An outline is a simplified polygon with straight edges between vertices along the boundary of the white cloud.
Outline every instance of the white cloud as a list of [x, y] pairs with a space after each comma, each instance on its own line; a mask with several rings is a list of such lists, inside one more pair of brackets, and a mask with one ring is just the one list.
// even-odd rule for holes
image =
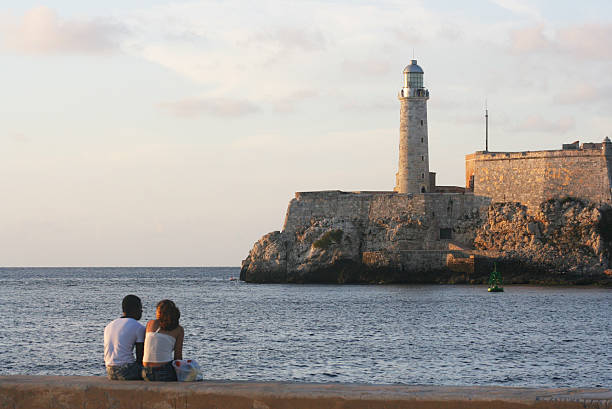
[[[291, 92], [303, 89], [305, 83], [316, 84], [317, 88], [342, 87], [353, 72], [345, 70], [347, 64], [355, 63], [351, 68], [371, 79], [389, 73], [399, 48], [406, 54], [403, 63], [410, 58], [413, 43], [406, 38], [435, 38], [447, 24], [438, 20], [417, 1], [398, 4], [391, 2], [382, 7], [359, 4], [350, 4], [313, 1], [288, 3], [272, 0], [254, 5], [229, 0], [222, 2], [198, 2], [179, 5], [159, 6], [153, 11], [131, 15], [129, 27], [138, 27], [138, 34], [129, 41], [128, 52], [165, 67], [206, 88], [207, 95], [229, 98], [237, 95], [258, 103], [284, 98]], [[179, 26], [183, 35], [196, 34], [202, 41], [167, 40], [168, 34], [176, 31]], [[161, 16], [171, 26], [160, 26]], [[353, 85], [363, 87], [368, 85], [358, 83]]]
[[161, 103], [160, 107], [176, 116], [189, 118], [193, 118], [202, 115], [206, 115], [220, 117], [242, 117], [259, 111], [259, 107], [251, 102], [245, 100], [241, 100], [220, 98], [187, 98], [181, 100]]
[[511, 39], [511, 46], [512, 50], [518, 53], [526, 53], [543, 51], [554, 47], [553, 43], [544, 35], [544, 25], [538, 25], [514, 30], [510, 33]]
[[31, 142], [31, 138], [22, 133], [14, 133], [9, 135], [9, 137], [15, 142], [22, 143], [26, 143]]
[[612, 44], [609, 40], [612, 36], [612, 24], [600, 24], [590, 23], [578, 25], [570, 25], [562, 27], [547, 27], [542, 24], [515, 29], [510, 32], [511, 50], [520, 54], [549, 52], [568, 57], [596, 60], [612, 60]]
[[342, 63], [342, 68], [344, 72], [370, 78], [383, 75], [392, 71], [390, 61], [374, 57], [376, 58], [351, 59], [345, 59]]
[[539, 10], [535, 7], [528, 3], [524, 1], [518, 0], [492, 0], [493, 3], [503, 8], [516, 14], [525, 16], [531, 19], [538, 20], [542, 20], [542, 16]]
[[273, 106], [275, 111], [281, 113], [287, 113], [296, 111], [297, 107], [303, 102], [316, 97], [320, 94], [316, 90], [310, 89], [302, 89], [289, 93], [287, 96], [276, 99], [271, 102]]
[[270, 47], [274, 52], [278, 52], [282, 54], [287, 54], [296, 50], [310, 52], [324, 50], [326, 42], [324, 36], [319, 30], [302, 27], [296, 27], [283, 26], [273, 29], [268, 29], [255, 33], [247, 42], [248, 45], [252, 45], [264, 47]]
[[579, 84], [564, 90], [555, 96], [554, 101], [564, 104], [569, 104], [595, 101], [604, 97], [604, 94], [601, 89], [596, 88], [589, 84]]
[[18, 53], [31, 54], [76, 54], [80, 53], [93, 54], [114, 52], [118, 50], [117, 37], [124, 33], [124, 29], [117, 24], [106, 20], [62, 20], [51, 8], [40, 6], [29, 10], [22, 17], [6, 16], [0, 21], [0, 38], [5, 49]]
[[608, 60], [612, 59], [612, 44], [610, 40], [612, 37], [612, 23], [602, 24], [597, 24], [591, 23], [564, 27], [558, 31], [557, 40], [559, 47], [566, 51], [570, 55], [586, 58]]
[[554, 133], [563, 133], [575, 128], [575, 120], [571, 117], [566, 117], [556, 120], [549, 120], [539, 115], [531, 115], [513, 126], [512, 130], [519, 132], [531, 132]]

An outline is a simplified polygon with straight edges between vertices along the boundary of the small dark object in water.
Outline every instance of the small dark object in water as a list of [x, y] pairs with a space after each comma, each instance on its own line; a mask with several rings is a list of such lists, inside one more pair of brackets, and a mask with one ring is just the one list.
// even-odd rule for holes
[[489, 281], [489, 285], [488, 292], [503, 292], [504, 290], [502, 286], [502, 277], [500, 273], [496, 269], [496, 263], [494, 263], [494, 269], [490, 276]]

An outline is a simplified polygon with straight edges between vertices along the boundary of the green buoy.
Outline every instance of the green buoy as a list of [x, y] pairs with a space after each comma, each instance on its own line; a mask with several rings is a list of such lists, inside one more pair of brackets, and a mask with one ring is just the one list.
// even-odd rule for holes
[[488, 292], [502, 292], [504, 291], [502, 285], [502, 278], [501, 273], [497, 271], [496, 267], [496, 263], [494, 263], [494, 269], [490, 276], [489, 281], [489, 285]]

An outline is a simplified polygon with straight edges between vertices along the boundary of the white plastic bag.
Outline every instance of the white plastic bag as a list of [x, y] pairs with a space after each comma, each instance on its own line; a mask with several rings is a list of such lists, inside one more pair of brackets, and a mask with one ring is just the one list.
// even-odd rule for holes
[[199, 364], [194, 360], [189, 359], [185, 360], [174, 360], [172, 364], [175, 370], [177, 377], [177, 381], [182, 382], [201, 381], [203, 379], [201, 370]]

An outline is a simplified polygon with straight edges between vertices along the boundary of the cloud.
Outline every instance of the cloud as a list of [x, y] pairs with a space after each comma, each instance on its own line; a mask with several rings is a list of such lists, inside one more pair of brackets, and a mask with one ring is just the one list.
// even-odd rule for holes
[[251, 38], [248, 43], [257, 45], [274, 47], [285, 52], [297, 49], [308, 52], [317, 51], [325, 49], [325, 39], [323, 35], [320, 31], [314, 29], [295, 27], [280, 27], [273, 30], [268, 30], [256, 33]]
[[517, 53], [539, 53], [545, 51], [558, 53], [569, 56], [595, 60], [607, 60], [612, 59], [612, 44], [609, 40], [612, 36], [612, 24], [599, 24], [592, 23], [570, 26], [554, 29], [547, 29], [543, 24], [517, 29], [510, 32], [511, 49]]
[[493, 3], [513, 13], [525, 16], [535, 20], [543, 20], [540, 11], [536, 8], [520, 0], [492, 0], [492, 4]]
[[424, 41], [422, 33], [416, 26], [412, 26], [406, 27], [402, 26], [401, 28], [398, 27], [391, 29], [393, 36], [398, 40], [408, 44], [419, 44]]
[[562, 118], [554, 121], [548, 120], [539, 115], [532, 115], [515, 125], [512, 129], [513, 131], [522, 132], [531, 132], [554, 133], [562, 133], [574, 128], [575, 124], [575, 120], [571, 117]]
[[319, 95], [317, 91], [309, 89], [303, 89], [301, 90], [295, 91], [284, 97], [274, 100], [272, 103], [275, 111], [281, 113], [285, 113], [294, 112], [299, 104], [309, 99], [311, 99]]
[[607, 91], [607, 89], [605, 93], [598, 89], [588, 84], [580, 84], [569, 89], [565, 90], [554, 97], [555, 101], [562, 104], [570, 104], [575, 103], [590, 102], [604, 98]]
[[219, 117], [240, 117], [255, 113], [260, 110], [258, 106], [248, 101], [222, 98], [188, 98], [180, 100], [158, 104], [161, 108], [176, 116], [187, 118], [193, 118], [204, 115]]
[[242, 45], [247, 48], [253, 48], [259, 50], [262, 54], [268, 56], [264, 64], [271, 65], [286, 61], [296, 54], [301, 53], [310, 53], [323, 51], [326, 47], [326, 41], [322, 33], [316, 29], [297, 27], [276, 27], [278, 28], [256, 32], [249, 37]]
[[459, 114], [453, 117], [453, 122], [456, 123], [466, 124], [473, 125], [481, 125], [484, 129], [485, 125], [485, 119], [484, 114], [479, 115], [472, 113], [465, 114]]
[[389, 61], [373, 58], [367, 58], [363, 59], [344, 59], [341, 65], [343, 72], [354, 74], [356, 74], [370, 78], [379, 76], [391, 72], [391, 65]]
[[459, 26], [452, 24], [442, 26], [437, 33], [437, 38], [445, 40], [454, 42], [458, 41], [462, 39], [464, 35], [464, 33]]
[[577, 56], [594, 59], [603, 59], [607, 60], [612, 58], [612, 44], [609, 39], [612, 38], [612, 24], [586, 24], [575, 26], [566, 27], [558, 31], [557, 39], [558, 45], [571, 54]]
[[[228, 0], [221, 2], [192, 2], [160, 6], [148, 13], [136, 13], [130, 17], [131, 24], [139, 28], [124, 46], [126, 52], [163, 66], [207, 88], [207, 96], [230, 97], [239, 93], [246, 99], [267, 104], [274, 99], [284, 98], [289, 90], [299, 90], [306, 84], [317, 84], [317, 88], [341, 87], [349, 81], [345, 72], [340, 72], [344, 61], [363, 61], [367, 56], [375, 60], [391, 62], [400, 52], [410, 55], [410, 49], [397, 36], [432, 38], [445, 23], [436, 21], [436, 16], [424, 9], [420, 0], [397, 3], [391, 2], [384, 7], [376, 5], [320, 1], [285, 2], [274, 0], [261, 4]], [[202, 39], [196, 44], [192, 41], [169, 41], [164, 33], [179, 30], [196, 33]], [[384, 63], [370, 63], [364, 70], [372, 72], [385, 72]], [[359, 87], [368, 87], [362, 82]]]
[[96, 54], [113, 52], [118, 50], [117, 37], [124, 32], [124, 28], [116, 23], [100, 19], [88, 21], [72, 20], [61, 20], [54, 11], [44, 5], [30, 9], [20, 18], [6, 16], [0, 23], [0, 39], [5, 49], [24, 54], [73, 54], [77, 53]]
[[379, 101], [365, 102], [359, 102], [352, 100], [349, 102], [342, 104], [340, 108], [344, 111], [355, 112], [362, 112], [366, 113], [374, 111], [390, 111], [398, 108], [396, 99], [395, 101], [391, 98], [383, 102]]
[[543, 32], [544, 27], [541, 24], [533, 27], [528, 27], [515, 30], [510, 32], [511, 40], [511, 48], [514, 52], [521, 53], [525, 53], [536, 52], [549, 49], [554, 45], [545, 36]]
[[9, 135], [12, 140], [19, 143], [27, 143], [31, 141], [31, 140], [29, 137], [22, 133], [14, 133]]

